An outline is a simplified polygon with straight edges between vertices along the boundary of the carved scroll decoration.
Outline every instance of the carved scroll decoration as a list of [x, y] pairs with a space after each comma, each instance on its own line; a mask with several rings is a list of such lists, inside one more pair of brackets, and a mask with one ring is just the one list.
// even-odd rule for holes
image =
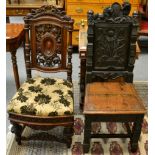
[[71, 19], [71, 17], [67, 15], [66, 16], [66, 12], [55, 7], [56, 6], [49, 5], [45, 5], [43, 6], [38, 9], [32, 9], [31, 13], [30, 13], [25, 17], [23, 18], [26, 19], [33, 19], [43, 16], [47, 15], [52, 16], [54, 16], [61, 19], [61, 20], [70, 21]]

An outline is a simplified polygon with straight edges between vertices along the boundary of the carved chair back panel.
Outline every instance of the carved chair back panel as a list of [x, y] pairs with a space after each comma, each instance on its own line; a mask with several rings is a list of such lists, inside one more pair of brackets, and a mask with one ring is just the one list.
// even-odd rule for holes
[[64, 29], [62, 24], [60, 23], [48, 20], [49, 21], [44, 21], [38, 22], [40, 21], [33, 22], [33, 23], [30, 28], [31, 34], [31, 66], [33, 66], [35, 68], [45, 69], [45, 68], [50, 70], [51, 69], [65, 69], [66, 67], [66, 52], [67, 50], [65, 44], [66, 46], [67, 36], [67, 31]]
[[87, 38], [88, 40], [87, 48], [86, 71], [86, 83], [98, 81], [107, 81], [115, 79], [121, 77], [123, 77], [126, 82], [133, 82], [133, 70], [135, 61], [136, 45], [137, 35], [138, 21], [137, 14], [133, 14], [133, 16], [129, 16], [131, 4], [127, 2], [122, 3], [122, 7], [119, 3], [115, 2], [109, 7], [104, 9], [102, 14], [96, 14], [90, 9], [87, 14], [88, 24]]
[[99, 23], [95, 23], [94, 30], [94, 51], [93, 49], [94, 55], [94, 61], [93, 59], [94, 65], [93, 63], [94, 70], [125, 70], [128, 64], [129, 47], [130, 33], [130, 25], [128, 24], [111, 24]]
[[38, 9], [32, 10], [31, 13], [27, 14], [28, 15], [24, 17], [25, 27], [24, 25], [25, 35], [25, 58], [26, 66], [27, 78], [32, 78], [31, 69], [49, 73], [50, 72], [58, 72], [60, 71], [67, 72], [67, 80], [72, 81], [72, 53], [73, 49], [72, 44], [72, 37], [73, 27], [74, 21], [70, 16], [66, 15], [66, 12], [55, 7], [51, 5], [44, 5]]

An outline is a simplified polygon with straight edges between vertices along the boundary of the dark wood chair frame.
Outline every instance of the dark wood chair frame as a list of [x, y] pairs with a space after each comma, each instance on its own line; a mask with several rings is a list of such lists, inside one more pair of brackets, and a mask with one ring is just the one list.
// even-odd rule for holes
[[[123, 77], [123, 80], [128, 83], [133, 83], [133, 72], [135, 60], [136, 48], [136, 43], [138, 32], [137, 34], [137, 29], [139, 25], [138, 23], [137, 14], [133, 14], [132, 18], [128, 15], [130, 11], [131, 7], [130, 3], [123, 4], [123, 8], [119, 3], [113, 3], [111, 7], [105, 9], [102, 14], [96, 14], [90, 9], [87, 14], [88, 24], [88, 32], [87, 30], [88, 36], [87, 35], [88, 42], [87, 46], [86, 67], [86, 83], [99, 82], [104, 82], [110, 80], [115, 80], [118, 78]], [[87, 114], [86, 115], [84, 111], [85, 118], [84, 137], [83, 145], [84, 149], [84, 153], [88, 153], [90, 146], [90, 138], [130, 138], [131, 151], [135, 152], [138, 147], [138, 141], [140, 136], [141, 130], [144, 114], [96, 114], [94, 110], [94, 114]], [[124, 48], [124, 52], [126, 53], [127, 58], [125, 63], [119, 68], [117, 64], [115, 67], [115, 58], [111, 58], [111, 64], [108, 66], [101, 60], [99, 64], [95, 63], [95, 61], [98, 61], [98, 58], [103, 56], [103, 50], [99, 47], [95, 47], [95, 42], [100, 36], [95, 35], [95, 31], [97, 26], [101, 27], [104, 29], [108, 28], [113, 27], [116, 31], [123, 27], [129, 32], [126, 40], [128, 47]], [[128, 134], [91, 134], [91, 122], [122, 122], [126, 124]], [[99, 57], [97, 57], [95, 52], [96, 48], [99, 48]], [[132, 131], [129, 126], [129, 122], [133, 122], [133, 126]], [[111, 39], [118, 40], [113, 35]], [[100, 40], [105, 41], [101, 37]], [[123, 33], [119, 35], [124, 35]], [[117, 27], [117, 30], [114, 28]], [[107, 52], [111, 52], [110, 50]]]
[[[67, 72], [67, 80], [72, 82], [72, 61], [71, 63], [73, 49], [72, 44], [72, 36], [73, 26], [74, 20], [67, 16], [65, 12], [60, 10], [53, 6], [49, 5], [43, 6], [41, 8], [34, 10], [24, 18], [25, 24], [25, 55], [26, 67], [27, 79], [30, 79], [32, 77], [31, 70], [37, 70], [43, 72], [49, 73], [56, 72]], [[9, 119], [12, 125], [13, 123], [12, 132], [15, 133], [17, 143], [20, 145], [22, 140], [25, 138], [21, 136], [23, 130], [25, 126], [38, 130], [48, 130], [54, 127], [59, 126], [64, 126], [64, 138], [57, 138], [54, 136], [46, 136], [48, 140], [54, 139], [59, 141], [63, 143], [67, 143], [67, 146], [70, 147], [72, 140], [74, 120], [74, 115], [56, 116], [50, 116], [48, 117], [25, 115], [9, 112]], [[43, 46], [46, 42], [46, 40], [50, 40], [55, 46], [50, 48], [52, 48], [51, 53], [45, 53], [44, 45], [42, 51], [42, 58], [37, 57], [40, 50], [39, 50], [41, 43]], [[57, 64], [59, 61], [60, 65], [54, 66], [48, 65], [45, 58], [56, 57], [54, 56], [58, 54], [62, 55], [61, 56], [61, 60], [57, 56], [54, 63]], [[55, 36], [50, 35], [46, 30], [49, 25], [55, 25]], [[43, 60], [45, 63], [42, 65], [36, 61], [38, 59]], [[41, 29], [37, 32], [37, 26], [41, 26]], [[40, 35], [44, 35], [44, 40], [41, 39]], [[57, 33], [57, 29], [61, 31], [61, 34]], [[45, 136], [38, 136], [38, 138], [42, 138]], [[49, 59], [51, 60], [50, 64], [52, 63], [53, 59]], [[61, 42], [57, 41], [61, 38]]]

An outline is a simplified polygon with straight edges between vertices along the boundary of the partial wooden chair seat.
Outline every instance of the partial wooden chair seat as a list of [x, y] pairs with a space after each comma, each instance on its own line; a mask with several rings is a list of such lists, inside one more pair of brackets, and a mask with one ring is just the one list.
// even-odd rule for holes
[[133, 84], [129, 83], [115, 82], [105, 82], [107, 83], [101, 82], [95, 82], [93, 83], [87, 84], [86, 89], [85, 101], [84, 108], [84, 114], [109, 114], [143, 114], [146, 112], [145, 107], [142, 101], [138, 95], [135, 89]]
[[27, 115], [46, 116], [53, 116], [72, 115], [73, 113], [73, 87], [72, 83], [66, 80], [62, 79], [54, 78], [50, 78], [36, 77], [30, 79], [23, 83], [21, 87], [18, 90], [10, 102], [8, 106], [8, 112], [10, 113], [14, 113]]

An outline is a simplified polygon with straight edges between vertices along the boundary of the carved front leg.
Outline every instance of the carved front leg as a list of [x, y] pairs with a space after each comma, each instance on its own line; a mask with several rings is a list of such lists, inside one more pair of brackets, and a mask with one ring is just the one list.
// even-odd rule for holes
[[66, 142], [68, 148], [70, 148], [72, 143], [72, 137], [74, 133], [73, 126], [69, 126], [71, 127], [65, 127], [64, 129], [64, 133], [63, 131]]
[[138, 121], [134, 122], [134, 125], [132, 131], [131, 146], [131, 152], [136, 152], [138, 148], [138, 141], [140, 137], [142, 124], [143, 120], [143, 117], [145, 116], [142, 117], [136, 120]]
[[23, 127], [22, 126], [15, 123], [13, 123], [13, 125], [11, 129], [11, 132], [15, 134], [16, 142], [19, 144], [17, 145], [21, 145], [21, 133], [22, 135]]

